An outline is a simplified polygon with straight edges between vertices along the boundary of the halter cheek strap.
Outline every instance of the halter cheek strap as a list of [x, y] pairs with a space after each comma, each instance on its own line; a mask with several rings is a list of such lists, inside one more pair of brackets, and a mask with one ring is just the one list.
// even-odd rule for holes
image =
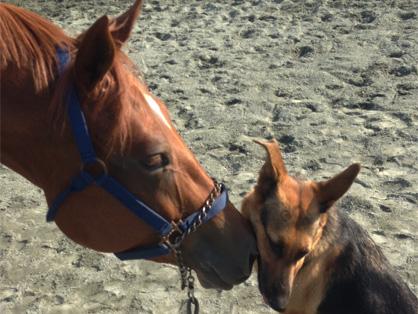
[[[215, 184], [215, 188], [210, 195], [206, 204], [198, 211], [178, 222], [170, 222], [144, 203], [129, 191], [115, 179], [108, 174], [106, 164], [96, 156], [89, 133], [85, 117], [82, 111], [76, 89], [72, 85], [67, 96], [67, 110], [72, 133], [82, 161], [82, 167], [80, 173], [75, 176], [68, 187], [56, 197], [48, 210], [46, 218], [48, 222], [54, 220], [62, 204], [75, 193], [82, 191], [92, 184], [101, 187], [118, 200], [140, 219], [157, 231], [161, 238], [161, 242], [156, 245], [148, 247], [140, 247], [114, 254], [120, 259], [125, 260], [151, 258], [167, 254], [179, 247], [183, 239], [200, 225], [208, 221], [225, 208], [228, 201], [227, 191], [222, 184]], [[69, 51], [58, 48], [57, 55], [59, 62], [59, 72], [63, 72], [70, 59]], [[103, 170], [100, 175], [95, 176], [85, 170], [90, 166], [96, 164]]]

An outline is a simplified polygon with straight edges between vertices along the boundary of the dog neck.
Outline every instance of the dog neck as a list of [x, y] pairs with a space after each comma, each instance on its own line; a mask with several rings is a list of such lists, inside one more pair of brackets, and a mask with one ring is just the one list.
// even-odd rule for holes
[[308, 267], [311, 263], [321, 260], [321, 262], [332, 262], [327, 260], [337, 258], [339, 251], [340, 253], [342, 249], [344, 244], [339, 242], [341, 230], [340, 225], [340, 219], [338, 210], [334, 207], [326, 211], [328, 212], [322, 215], [326, 215], [326, 223], [324, 227], [320, 238], [314, 249], [305, 259], [303, 267], [304, 268]]
[[338, 234], [339, 218], [335, 208], [331, 208], [324, 215], [328, 215], [325, 218], [326, 223], [323, 228], [322, 233], [313, 251], [306, 257], [303, 265], [296, 277], [292, 291], [290, 301], [286, 313], [316, 313], [318, 307], [326, 292], [327, 283], [330, 275], [334, 268], [333, 266], [341, 253], [343, 247], [338, 244]]

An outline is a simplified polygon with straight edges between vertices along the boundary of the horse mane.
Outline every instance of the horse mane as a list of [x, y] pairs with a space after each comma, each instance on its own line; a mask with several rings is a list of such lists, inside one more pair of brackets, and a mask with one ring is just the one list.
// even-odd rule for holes
[[[28, 68], [32, 73], [35, 91], [38, 92], [48, 88], [54, 87], [49, 108], [53, 126], [63, 131], [66, 123], [66, 102], [69, 89], [74, 83], [73, 68], [78, 42], [82, 39], [83, 34], [74, 39], [66, 35], [61, 29], [37, 14], [16, 6], [7, 4], [0, 4], [0, 69], [2, 70], [12, 63], [19, 69]], [[121, 51], [117, 51], [113, 65], [103, 79], [88, 96], [87, 100], [82, 105], [92, 132], [93, 141], [99, 144], [98, 149], [102, 148], [102, 153], [109, 156], [115, 149], [122, 153], [128, 145], [131, 132], [128, 121], [132, 108], [128, 103], [135, 105], [141, 99], [141, 95], [147, 88], [139, 71], [133, 64], [126, 54]], [[59, 74], [59, 61], [56, 53], [58, 47], [68, 51], [71, 56], [71, 60], [63, 73]]]
[[[57, 66], [56, 51], [57, 47], [74, 47], [73, 39], [66, 35], [61, 29], [42, 17], [34, 13], [16, 6], [8, 4], [0, 4], [0, 69], [6, 68], [9, 63], [15, 64], [18, 69], [26, 68], [31, 69], [34, 82], [35, 90], [38, 92], [48, 87], [50, 81], [55, 77]], [[50, 62], [51, 58], [54, 62]]]

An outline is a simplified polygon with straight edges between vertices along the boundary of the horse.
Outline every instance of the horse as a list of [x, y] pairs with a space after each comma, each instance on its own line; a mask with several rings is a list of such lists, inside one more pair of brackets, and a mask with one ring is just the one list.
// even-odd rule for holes
[[[165, 104], [153, 95], [122, 48], [129, 38], [142, 6], [142, 1], [137, 0], [126, 12], [115, 18], [103, 16], [78, 37], [72, 38], [51, 22], [32, 12], [9, 4], [0, 4], [1, 152], [1, 163], [18, 173], [43, 190], [48, 205], [56, 210], [52, 218], [60, 230], [73, 241], [92, 250], [109, 253], [118, 253], [156, 245], [165, 249], [164, 254], [152, 255], [148, 260], [190, 267], [195, 273], [204, 288], [230, 289], [248, 278], [257, 252], [254, 236], [249, 225], [232, 203], [225, 199], [223, 205], [208, 220], [195, 222], [205, 218], [210, 207], [225, 193], [204, 170], [174, 127]], [[143, 208], [151, 210], [153, 217], [166, 222], [163, 236], [140, 214], [141, 219], [119, 199], [103, 188], [100, 178], [108, 182], [110, 176], [128, 191], [129, 196]], [[89, 146], [97, 156], [86, 162], [74, 136], [71, 119], [67, 113], [69, 95], [73, 92], [81, 112], [80, 117]], [[81, 173], [82, 180], [92, 179], [83, 188], [75, 189], [72, 179], [76, 173]], [[194, 216], [192, 228], [179, 230], [184, 218]], [[180, 249], [183, 261], [178, 261]]]

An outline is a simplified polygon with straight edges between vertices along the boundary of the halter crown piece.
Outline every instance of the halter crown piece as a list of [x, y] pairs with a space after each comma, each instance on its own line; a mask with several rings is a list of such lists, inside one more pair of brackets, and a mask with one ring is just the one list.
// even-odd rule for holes
[[[83, 190], [90, 185], [94, 184], [104, 189], [117, 199], [133, 213], [159, 233], [161, 240], [157, 245], [135, 248], [114, 254], [121, 260], [147, 259], [168, 254], [172, 251], [176, 254], [181, 272], [188, 269], [179, 258], [181, 253], [180, 246], [184, 238], [202, 224], [208, 221], [225, 208], [228, 201], [227, 191], [223, 184], [215, 183], [215, 187], [209, 196], [203, 207], [199, 210], [177, 222], [167, 220], [140, 200], [107, 173], [107, 168], [104, 162], [97, 157], [90, 138], [85, 117], [82, 111], [78, 95], [75, 87], [71, 85], [67, 97], [68, 115], [74, 139], [82, 161], [81, 171], [72, 180], [68, 188], [57, 196], [48, 210], [46, 218], [48, 222], [54, 220], [60, 207], [68, 197]], [[69, 51], [57, 47], [58, 67], [61, 74], [70, 60]], [[103, 171], [100, 175], [95, 176], [85, 170], [92, 165], [99, 165]], [[182, 274], [183, 287], [188, 278]]]

